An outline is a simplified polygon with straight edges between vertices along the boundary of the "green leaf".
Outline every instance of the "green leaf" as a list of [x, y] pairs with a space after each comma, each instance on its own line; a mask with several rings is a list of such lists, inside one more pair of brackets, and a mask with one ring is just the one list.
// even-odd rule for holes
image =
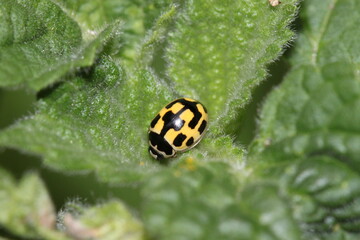
[[242, 215], [252, 222], [251, 232], [243, 231], [243, 233], [247, 239], [284, 239], [282, 240], [291, 239], [302, 239], [298, 224], [294, 219], [289, 205], [285, 196], [283, 196], [276, 185], [268, 182], [256, 182], [254, 183], [248, 182], [244, 188], [239, 194], [240, 198], [239, 204], [242, 210]]
[[123, 1], [113, 0], [92, 1], [84, 0], [56, 0], [64, 9], [76, 19], [83, 31], [85, 35], [90, 35], [98, 29], [112, 22], [116, 19], [120, 20], [124, 23], [122, 27], [123, 34], [121, 38], [114, 38], [111, 44], [116, 57], [121, 58], [122, 63], [130, 66], [134, 64], [138, 61], [138, 49], [147, 31], [153, 26], [154, 20], [158, 18], [161, 12], [171, 4], [172, 0], [139, 0], [135, 1], [129, 0], [121, 0]]
[[0, 225], [13, 234], [17, 236], [25, 236], [28, 238], [36, 238], [43, 237], [49, 239], [67, 239], [65, 236], [55, 231], [56, 216], [54, 207], [44, 185], [36, 174], [28, 174], [23, 177], [20, 182], [16, 182], [7, 172], [0, 168], [0, 202], [1, 208], [0, 221]]
[[[108, 56], [102, 56], [96, 65], [79, 73], [74, 79], [65, 82], [38, 102], [36, 114], [26, 118], [0, 133], [0, 145], [21, 149], [42, 156], [47, 165], [60, 169], [71, 171], [93, 171], [104, 181], [121, 183], [130, 182], [141, 182], [145, 176], [161, 170], [162, 166], [152, 159], [147, 151], [148, 147], [147, 131], [150, 121], [165, 104], [174, 99], [174, 95], [163, 81], [156, 78], [147, 69], [139, 70], [133, 74], [129, 75]], [[236, 168], [241, 168], [243, 151], [234, 147], [229, 136], [205, 141], [202, 147], [182, 157], [194, 156], [205, 161], [224, 161], [231, 162]]]
[[144, 30], [152, 27], [154, 21], [158, 16], [163, 8], [168, 6], [172, 1], [166, 0], [138, 0], [134, 1], [128, 0], [119, 1], [115, 0], [91, 1], [83, 0], [53, 0], [60, 5], [80, 23], [85, 30], [95, 30], [98, 28], [108, 24], [117, 19], [121, 19], [126, 22], [125, 24], [125, 28], [129, 33], [140, 34], [144, 34]]
[[186, 3], [181, 17], [176, 23], [176, 29], [170, 34], [169, 43], [170, 47], [167, 49], [166, 56], [169, 62], [168, 76], [175, 82], [176, 89], [184, 96], [190, 96], [203, 102], [209, 111], [211, 119], [216, 120], [220, 115], [224, 116], [218, 121], [218, 127], [222, 129], [241, 112], [242, 108], [250, 101], [252, 89], [260, 83], [267, 75], [265, 66], [276, 59], [283, 50], [283, 45], [291, 39], [293, 35], [288, 26], [293, 19], [297, 11], [296, 0], [281, 1], [283, 3], [275, 8], [271, 7], [267, 1], [242, 1], [190, 1]]
[[162, 168], [150, 156], [147, 151], [148, 147], [147, 130], [151, 120], [161, 108], [173, 98], [167, 87], [147, 70], [139, 70], [133, 75], [127, 76], [123, 69], [113, 62], [111, 58], [103, 56], [97, 65], [61, 85], [52, 93], [39, 101], [37, 113], [17, 123], [0, 134], [0, 144], [6, 146], [17, 148], [43, 156], [45, 163], [57, 168], [66, 170], [89, 171], [95, 171], [104, 181], [119, 182], [139, 182], [143, 176]]
[[77, 24], [62, 11], [60, 7], [46, 0], [13, 1], [5, 0], [0, 9], [1, 22], [4, 23], [0, 29], [0, 86], [9, 87], [22, 86], [34, 90], [39, 90], [57, 81], [64, 75], [75, 68], [85, 66], [90, 66], [93, 62], [98, 51], [111, 35], [120, 27], [116, 22], [94, 37], [85, 42], [82, 42], [80, 29]]
[[177, 167], [151, 177], [143, 188], [142, 194], [144, 199], [143, 211], [143, 217], [148, 234], [152, 237], [158, 239], [261, 239], [299, 239], [297, 227], [292, 219], [291, 214], [284, 201], [278, 195], [275, 187], [266, 185], [251, 186], [237, 194], [240, 188], [238, 180], [234, 177], [233, 170], [225, 163], [211, 163], [205, 164], [194, 159], [189, 158], [179, 163]]
[[[263, 162], [268, 162], [268, 157], [278, 162], [282, 160], [321, 154], [343, 159], [356, 170], [360, 170], [359, 158], [360, 148], [359, 124], [360, 118], [360, 99], [359, 66], [360, 44], [357, 48], [357, 39], [360, 35], [359, 27], [360, 20], [357, 16], [357, 12], [350, 9], [360, 9], [360, 4], [356, 2], [345, 0], [337, 2], [328, 0], [317, 3], [313, 2], [304, 2], [304, 11], [301, 18], [307, 23], [296, 44], [295, 53], [290, 59], [293, 67], [287, 76], [281, 87], [272, 92], [263, 108], [259, 125], [260, 130], [251, 150], [251, 154], [261, 153]], [[315, 9], [324, 9], [328, 11], [318, 15], [314, 14]], [[346, 27], [341, 27], [342, 31], [337, 30], [342, 22], [347, 22]], [[343, 51], [334, 50], [342, 47]], [[336, 48], [335, 43], [341, 46]]]
[[[154, 76], [150, 70], [146, 69], [139, 64], [138, 69], [132, 69], [126, 73], [123, 69], [118, 66], [118, 58], [114, 61], [105, 56], [95, 66], [79, 75], [66, 78], [69, 82], [61, 85], [54, 91], [39, 101], [38, 110], [34, 115], [17, 123], [0, 134], [0, 145], [20, 149], [43, 156], [45, 163], [58, 169], [82, 171], [95, 171], [102, 180], [114, 182], [139, 182], [148, 174], [162, 168], [149, 158], [147, 151], [147, 136], [146, 132], [150, 121], [162, 107], [177, 95], [169, 85]], [[226, 136], [219, 138], [212, 141], [205, 141], [204, 147], [199, 151], [191, 152], [196, 156], [207, 161], [227, 161], [232, 163], [234, 167], [239, 168], [244, 151], [236, 149], [231, 143], [231, 138]], [[151, 45], [166, 35], [167, 30], [176, 15], [180, 14], [175, 5], [171, 5], [159, 19], [153, 30], [148, 36], [154, 36], [144, 43]], [[283, 4], [278, 13], [274, 13], [274, 19], [280, 18], [290, 19], [296, 8], [293, 4]], [[177, 32], [181, 27], [181, 23], [187, 28], [185, 14], [179, 21]], [[186, 4], [186, 14], [195, 14], [199, 9], [196, 5], [193, 12]], [[290, 31], [286, 30], [287, 21], [283, 26], [286, 34], [291, 35]], [[273, 11], [269, 6], [265, 5], [264, 11]], [[231, 11], [232, 7], [226, 4], [226, 10]], [[276, 55], [281, 49], [279, 44]], [[249, 4], [255, 8], [260, 6]], [[246, 10], [237, 9], [241, 13]], [[165, 0], [161, 5], [167, 5]], [[287, 40], [280, 40], [278, 44]], [[109, 33], [114, 29], [110, 27]], [[230, 31], [228, 35], [234, 33]]]
[[111, 240], [115, 239], [136, 240], [144, 239], [144, 236], [142, 224], [131, 214], [121, 202], [113, 200], [103, 204], [90, 207], [85, 207], [75, 203], [67, 203], [64, 210], [59, 214], [61, 228], [70, 236], [75, 239], [98, 239]]
[[167, 38], [166, 37], [174, 24], [175, 19], [181, 14], [179, 5], [173, 4], [163, 13], [159, 16], [154, 25], [145, 38], [145, 40], [142, 44], [141, 49], [139, 55], [139, 61], [144, 65], [148, 65], [152, 67], [156, 73], [160, 76], [164, 75], [163, 70], [164, 72], [165, 65], [163, 57], [163, 49], [167, 42], [166, 43]]
[[360, 227], [360, 203], [358, 199], [360, 198], [360, 181], [359, 174], [355, 171], [336, 159], [325, 156], [316, 156], [306, 159], [301, 159], [278, 166], [267, 169], [265, 176], [275, 182], [279, 182], [282, 192], [288, 196], [289, 204], [292, 206], [294, 218], [298, 221], [304, 233], [305, 239], [313, 239], [314, 235], [326, 239], [330, 237], [337, 239], [336, 236], [343, 235], [351, 239], [351, 236], [359, 236], [357, 231]]
[[304, 161], [300, 162], [289, 169], [289, 188], [292, 193], [291, 197], [296, 207], [295, 216], [298, 220], [305, 223], [304, 227], [307, 232], [316, 232], [317, 234], [326, 236], [333, 232], [337, 235], [340, 231], [344, 233], [348, 232], [350, 236], [355, 233], [360, 227], [360, 203], [358, 199], [360, 199], [360, 175], [344, 164], [334, 159], [326, 157], [314, 157]]
[[301, 19], [304, 24], [289, 60], [292, 67], [280, 87], [274, 90], [267, 99], [260, 116], [259, 132], [250, 149], [248, 165], [255, 168], [255, 173], [265, 177], [272, 176], [283, 188], [291, 202], [295, 217], [302, 227], [306, 239], [359, 239], [360, 217], [358, 198], [360, 193], [359, 185], [360, 181], [360, 137], [359, 133], [360, 111], [360, 58], [360, 45], [357, 40], [360, 36], [358, 11], [360, 7], [360, 2], [347, 0], [328, 0], [324, 1], [304, 1]]
[[[117, 200], [93, 207], [79, 207], [80, 213], [66, 212], [61, 215], [65, 232], [70, 238], [133, 239], [144, 239], [143, 227], [149, 239], [359, 239], [360, 205], [359, 123], [360, 119], [359, 82], [359, 14], [360, 4], [350, 0], [305, 1], [301, 18], [303, 26], [293, 52], [289, 56], [291, 69], [282, 85], [271, 94], [264, 105], [259, 124], [259, 133], [251, 147], [245, 164], [245, 150], [233, 144], [232, 136], [235, 132], [253, 88], [266, 77], [266, 66], [282, 52], [283, 46], [293, 35], [288, 26], [297, 10], [296, 0], [284, 0], [277, 7], [271, 7], [267, 1], [216, 2], [192, 1], [172, 5], [167, 1], [88, 1], [63, 1], [62, 9], [50, 2], [16, 0], [14, 6], [25, 9], [27, 15], [16, 10], [15, 16], [26, 16], [31, 20], [23, 22], [36, 26], [20, 33], [31, 37], [20, 41], [21, 49], [38, 44], [39, 38], [45, 45], [59, 39], [65, 44], [66, 33], [49, 41], [46, 34], [38, 36], [37, 26], [42, 27], [43, 16], [30, 13], [42, 6], [53, 6], [61, 18], [69, 19], [64, 12], [74, 17], [80, 24], [84, 35], [66, 54], [55, 70], [50, 70], [52, 55], [45, 55], [51, 60], [31, 57], [47, 73], [36, 81], [30, 73], [31, 88], [39, 89], [60, 79], [65, 81], [40, 94], [36, 112], [0, 133], [0, 145], [18, 149], [42, 156], [45, 164], [65, 172], [94, 171], [101, 180], [117, 184], [145, 182], [141, 187], [143, 205], [138, 214], [143, 218], [144, 226]], [[147, 152], [147, 130], [150, 121], [164, 105], [181, 94], [200, 99], [210, 111], [212, 129], [197, 147], [164, 166], [152, 159]], [[18, 185], [4, 172], [0, 177], [0, 206], [6, 205], [5, 216], [12, 216], [0, 222], [8, 230], [26, 238], [62, 239], [62, 234], [42, 225], [38, 209], [33, 206], [34, 199], [47, 209], [49, 202], [40, 183], [25, 177]], [[119, 24], [113, 20], [118, 17], [126, 21], [123, 38], [107, 44], [109, 38], [117, 34]], [[91, 31], [108, 24], [108, 28], [90, 42]], [[8, 12], [13, 6], [7, 0], [0, 10]], [[12, 73], [29, 67], [23, 60]], [[1, 48], [7, 51], [18, 46], [11, 43]], [[105, 49], [93, 65], [94, 58], [106, 43]], [[139, 60], [135, 50], [143, 40]], [[31, 212], [33, 226], [25, 222]], [[157, 3], [162, 6], [152, 12]], [[143, 41], [146, 29], [151, 29]], [[108, 49], [121, 51], [116, 54]], [[60, 183], [59, 188], [68, 188]], [[120, 47], [116, 43], [126, 43]]]

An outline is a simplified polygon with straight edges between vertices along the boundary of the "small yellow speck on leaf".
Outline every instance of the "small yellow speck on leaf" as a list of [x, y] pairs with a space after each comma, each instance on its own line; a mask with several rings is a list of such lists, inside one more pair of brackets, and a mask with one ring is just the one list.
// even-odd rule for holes
[[181, 175], [181, 171], [177, 170], [173, 173], [175, 177], [180, 177]]
[[185, 159], [185, 163], [181, 166], [184, 168], [189, 171], [193, 171], [197, 168], [196, 167], [195, 163], [194, 158], [190, 157], [188, 157]]

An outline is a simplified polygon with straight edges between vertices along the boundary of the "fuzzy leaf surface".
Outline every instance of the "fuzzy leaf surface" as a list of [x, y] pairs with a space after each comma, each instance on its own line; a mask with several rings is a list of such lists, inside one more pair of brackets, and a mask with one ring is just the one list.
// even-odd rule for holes
[[342, 236], [346, 236], [346, 239], [355, 239], [359, 238], [360, 220], [360, 203], [359, 199], [360, 193], [360, 178], [357, 172], [335, 159], [327, 156], [319, 156], [299, 161], [294, 164], [288, 165], [284, 170], [282, 174], [273, 175], [279, 179], [280, 175], [284, 185], [284, 191], [288, 191], [294, 211], [294, 218], [299, 221], [300, 225], [303, 229], [305, 238], [311, 239], [315, 236], [322, 239], [342, 239]]
[[118, 181], [128, 182], [139, 181], [146, 174], [162, 167], [148, 155], [148, 148], [147, 129], [151, 120], [161, 108], [173, 98], [166, 87], [147, 70], [139, 70], [133, 75], [127, 76], [124, 70], [115, 63], [108, 57], [104, 56], [97, 65], [58, 87], [53, 93], [39, 101], [37, 113], [17, 123], [0, 134], [0, 144], [38, 154], [44, 157], [44, 161], [51, 166], [65, 170], [88, 171], [94, 171], [100, 176], [102, 180], [114, 182]]
[[[128, 183], [142, 181], [144, 177], [164, 168], [149, 155], [147, 130], [150, 122], [160, 109], [170, 101], [174, 99], [174, 94], [170, 92], [165, 83], [155, 77], [147, 69], [139, 70], [132, 75], [127, 75], [124, 70], [108, 56], [103, 56], [101, 60], [92, 68], [83, 71], [70, 81], [66, 81], [50, 94], [41, 99], [37, 105], [37, 112], [1, 132], [0, 137], [0, 145], [19, 149], [42, 156], [46, 165], [60, 169], [72, 171], [94, 171], [103, 181]], [[243, 151], [234, 147], [230, 137], [204, 140], [197, 148], [185, 154], [181, 158], [193, 156], [204, 161], [214, 161], [231, 162], [234, 167], [241, 169]]]
[[0, 9], [0, 14], [2, 25], [0, 29], [0, 86], [7, 87], [15, 87], [22, 86], [37, 91], [57, 81], [66, 73], [78, 67], [89, 66], [92, 64], [98, 51], [111, 35], [119, 29], [119, 24], [116, 22], [104, 30], [87, 41], [82, 41], [82, 34], [80, 29], [76, 22], [68, 16], [60, 7], [48, 0], [35, 0], [23, 1], [19, 0], [13, 1], [6, 0], [2, 2]]
[[163, 171], [150, 179], [143, 188], [142, 194], [144, 199], [143, 211], [143, 217], [149, 236], [158, 239], [252, 239], [300, 239], [300, 235], [296, 225], [286, 204], [278, 195], [275, 187], [261, 184], [247, 188], [238, 194], [240, 188], [238, 180], [234, 176], [233, 171], [227, 164], [214, 162], [205, 164], [193, 158], [188, 158], [179, 163], [177, 167], [168, 171]]
[[297, 11], [297, 0], [287, 0], [275, 8], [271, 7], [267, 1], [217, 1], [190, 1], [186, 2], [181, 16], [175, 25], [175, 30], [170, 33], [169, 46], [166, 52], [166, 56], [169, 62], [168, 77], [174, 81], [177, 90], [184, 96], [192, 97], [201, 101], [208, 107], [211, 119], [216, 119], [222, 114], [221, 125], [222, 129], [239, 114], [239, 109], [243, 108], [251, 99], [251, 90], [261, 82], [267, 75], [265, 66], [276, 59], [282, 51], [284, 46], [292, 37], [293, 33], [288, 26]]
[[58, 240], [64, 240], [69, 239], [55, 230], [56, 215], [54, 207], [44, 185], [38, 176], [33, 173], [25, 175], [19, 182], [15, 181], [5, 170], [0, 169], [0, 203], [2, 210], [0, 217], [0, 225], [15, 236], [22, 236], [28, 238], [42, 238]]
[[147, 31], [153, 26], [154, 22], [160, 15], [172, 2], [171, 0], [150, 0], [152, 1], [142, 0], [138, 1], [126, 0], [121, 1], [115, 0], [92, 1], [84, 0], [65, 0], [56, 0], [79, 24], [86, 36], [90, 35], [94, 32], [117, 19], [123, 23], [122, 30], [122, 37], [117, 39], [112, 39], [112, 41], [110, 49], [116, 57], [121, 58], [122, 63], [130, 66], [137, 62], [138, 49]]
[[272, 92], [268, 98], [263, 108], [259, 125], [260, 131], [250, 150], [250, 165], [259, 167], [256, 172], [267, 175], [272, 174], [277, 179], [286, 173], [295, 176], [295, 180], [285, 184], [285, 189], [293, 199], [297, 199], [294, 205], [296, 217], [299, 222], [305, 223], [304, 231], [310, 235], [306, 238], [323, 239], [359, 239], [359, 224], [360, 214], [358, 210], [360, 171], [360, 130], [359, 126], [360, 118], [360, 45], [357, 40], [360, 36], [359, 26], [360, 22], [359, 14], [360, 2], [348, 0], [327, 0], [325, 1], [304, 1], [301, 19], [304, 25], [295, 46], [294, 51], [289, 60], [292, 67], [281, 86]]
[[113, 200], [102, 204], [89, 207], [70, 202], [66, 204], [64, 211], [60, 212], [59, 217], [59, 227], [70, 236], [74, 239], [96, 239], [111, 240], [115, 239], [136, 240], [144, 239], [143, 227], [139, 220], [137, 220], [121, 202]]
[[99, 27], [106, 25], [117, 19], [126, 20], [128, 27], [124, 27], [130, 32], [143, 34], [145, 29], [152, 27], [153, 22], [158, 16], [163, 8], [168, 6], [173, 1], [167, 0], [140, 0], [136, 1], [126, 0], [121, 1], [113, 0], [94, 1], [80, 0], [53, 0], [65, 8], [67, 12], [74, 16], [74, 17], [84, 29], [91, 30], [95, 30]]

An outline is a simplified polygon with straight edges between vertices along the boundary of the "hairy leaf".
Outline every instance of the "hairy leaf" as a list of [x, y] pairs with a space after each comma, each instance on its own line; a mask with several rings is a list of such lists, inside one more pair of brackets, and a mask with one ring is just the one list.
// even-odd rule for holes
[[153, 26], [154, 22], [159, 16], [163, 10], [167, 8], [171, 4], [172, 0], [136, 0], [138, 1], [126, 0], [119, 1], [117, 0], [106, 0], [100, 1], [76, 0], [55, 0], [68, 12], [76, 19], [85, 34], [91, 36], [93, 32], [117, 19], [121, 20], [124, 23], [122, 29], [123, 33], [121, 38], [113, 39], [111, 45], [111, 49], [114, 53], [114, 55], [120, 58], [122, 63], [130, 66], [137, 63], [138, 49], [147, 31]]
[[303, 29], [295, 46], [294, 52], [289, 58], [292, 67], [281, 86], [270, 94], [263, 108], [259, 125], [260, 131], [250, 150], [250, 165], [259, 167], [256, 172], [263, 174], [274, 174], [277, 178], [285, 174], [292, 176], [290, 182], [278, 180], [280, 184], [284, 184], [285, 188], [293, 202], [294, 214], [299, 222], [304, 223], [303, 230], [310, 236], [306, 238], [323, 239], [359, 239], [359, 225], [360, 213], [358, 209], [360, 170], [360, 137], [359, 133], [360, 111], [360, 84], [359, 80], [360, 60], [360, 45], [357, 40], [360, 36], [358, 11], [353, 9], [360, 9], [360, 2], [348, 0], [327, 0], [325, 1], [305, 1], [301, 18], [303, 23]]
[[92, 1], [82, 0], [53, 0], [66, 9], [80, 24], [84, 26], [84, 30], [96, 30], [96, 28], [106, 25], [119, 18], [127, 22], [125, 28], [131, 32], [139, 34], [140, 33], [144, 33], [144, 30], [152, 27], [154, 21], [158, 16], [160, 12], [163, 8], [168, 6], [171, 2], [170, 0], [137, 0], [135, 1], [127, 0], [120, 1], [114, 0]]
[[252, 186], [238, 194], [239, 184], [228, 165], [223, 163], [212, 163], [204, 164], [196, 158], [186, 158], [175, 168], [168, 171], [164, 171], [151, 178], [144, 187], [142, 192], [144, 200], [143, 211], [143, 218], [148, 232], [151, 237], [158, 239], [272, 239], [299, 239], [299, 234], [297, 228], [285, 203], [277, 194], [275, 187], [264, 185]]
[[168, 49], [166, 55], [170, 64], [167, 75], [175, 82], [176, 89], [183, 95], [193, 97], [202, 101], [208, 108], [211, 119], [216, 120], [220, 115], [224, 116], [218, 123], [222, 130], [225, 125], [239, 114], [239, 109], [243, 108], [250, 100], [251, 90], [267, 76], [266, 65], [273, 61], [282, 51], [284, 44], [290, 40], [293, 35], [288, 26], [297, 10], [296, 0], [281, 1], [284, 3], [275, 8], [271, 7], [267, 1], [237, 1], [190, 1], [186, 3], [181, 18], [176, 22], [175, 29], [170, 36]]
[[108, 57], [104, 56], [97, 65], [71, 80], [61, 85], [50, 95], [39, 101], [37, 113], [17, 123], [0, 134], [0, 144], [24, 150], [42, 155], [46, 163], [57, 168], [81, 171], [94, 171], [104, 180], [113, 182], [120, 181], [127, 182], [140, 181], [143, 175], [161, 168], [159, 164], [152, 160], [148, 153], [147, 129], [151, 120], [161, 108], [173, 98], [166, 87], [147, 70], [139, 70], [133, 75], [127, 76], [123, 69], [116, 64]]
[[[265, 152], [269, 149], [278, 148], [286, 149], [286, 155], [304, 156], [308, 154], [319, 152], [335, 155], [340, 155], [357, 166], [359, 149], [357, 144], [360, 140], [358, 132], [360, 128], [358, 124], [360, 117], [359, 113], [360, 101], [359, 65], [360, 45], [356, 39], [360, 36], [358, 12], [350, 9], [360, 9], [360, 3], [351, 0], [335, 1], [328, 0], [319, 2], [304, 2], [304, 9], [302, 18], [305, 23], [303, 33], [300, 34], [293, 54], [290, 59], [293, 66], [291, 71], [287, 76], [283, 84], [269, 96], [261, 114], [260, 131], [252, 149], [253, 153]], [[321, 14], [317, 15], [313, 11], [326, 8]], [[346, 22], [346, 28], [342, 25]], [[341, 24], [341, 31], [338, 30]], [[339, 47], [335, 47], [338, 43]]]
[[0, 14], [2, 25], [0, 29], [0, 86], [12, 87], [19, 86], [23, 86], [33, 90], [39, 90], [57, 81], [64, 75], [75, 68], [85, 66], [90, 66], [93, 62], [98, 51], [106, 42], [109, 37], [119, 28], [119, 24], [116, 22], [100, 33], [87, 41], [82, 41], [80, 29], [77, 24], [62, 11], [61, 8], [50, 1], [45, 0], [13, 1], [6, 0], [2, 2], [0, 9]]
[[289, 162], [285, 164], [273, 166], [264, 171], [267, 181], [278, 183], [283, 194], [287, 196], [289, 203], [292, 207], [294, 219], [298, 221], [299, 225], [303, 231], [303, 235], [305, 239], [342, 239], [338, 236], [343, 235], [350, 239], [355, 236], [359, 236], [360, 203], [358, 199], [360, 198], [360, 179], [358, 173], [341, 162], [334, 158], [326, 156], [314, 156], [307, 159], [300, 159]]
[[82, 206], [78, 204], [69, 202], [66, 206], [64, 211], [59, 214], [59, 225], [63, 230], [65, 232], [74, 239], [98, 239], [111, 240], [116, 239], [137, 240], [144, 239], [143, 229], [141, 224], [126, 208], [121, 202], [113, 200], [103, 204], [90, 207]]
[[[162, 107], [174, 98], [166, 84], [155, 77], [147, 70], [139, 70], [133, 75], [126, 75], [125, 71], [115, 63], [108, 56], [103, 56], [99, 62], [92, 68], [84, 71], [70, 81], [66, 81], [51, 93], [40, 100], [37, 106], [37, 112], [3, 131], [0, 135], [0, 145], [21, 149], [29, 152], [38, 154], [44, 158], [45, 163], [59, 169], [78, 171], [94, 171], [104, 181], [115, 182], [139, 182], [147, 175], [161, 169], [161, 165], [148, 154], [148, 143], [147, 130], [152, 119]], [[217, 161], [230, 162], [235, 167], [241, 170], [243, 151], [233, 146], [231, 138], [221, 137], [222, 138], [204, 140], [197, 149], [186, 154], [182, 157], [195, 156], [203, 161]]]
[[158, 76], [164, 76], [165, 64], [163, 57], [163, 49], [166, 44], [168, 39], [166, 37], [174, 24], [174, 21], [178, 18], [181, 13], [179, 5], [173, 4], [161, 15], [160, 15], [153, 27], [148, 33], [145, 40], [142, 44], [141, 49], [139, 55], [139, 60], [142, 64], [151, 66], [157, 74]]
[[296, 219], [303, 223], [303, 227], [306, 233], [310, 236], [314, 233], [324, 237], [331, 236], [333, 232], [336, 235], [341, 232], [346, 233], [349, 237], [353, 234], [359, 233], [360, 225], [360, 180], [359, 175], [347, 166], [334, 159], [326, 157], [313, 157], [290, 167], [287, 172], [290, 173], [283, 176], [287, 178], [288, 188], [291, 193], [291, 198], [294, 204], [295, 208], [294, 212]]
[[46, 190], [43, 184], [36, 174], [28, 174], [23, 177], [20, 182], [16, 182], [7, 172], [0, 168], [0, 202], [1, 208], [0, 221], [0, 225], [14, 236], [22, 236], [28, 238], [37, 238], [41, 237], [49, 239], [67, 239], [65, 236], [55, 231], [55, 223], [56, 219], [55, 210]]
[[[0, 200], [6, 208], [0, 225], [10, 232], [25, 238], [63, 239], [63, 234], [76, 239], [100, 238], [105, 239], [285, 239], [360, 239], [360, 178], [359, 174], [360, 70], [359, 16], [360, 4], [354, 0], [303, 1], [298, 40], [287, 58], [291, 67], [282, 85], [271, 93], [261, 112], [258, 135], [247, 152], [243, 147], [234, 145], [232, 137], [241, 121], [244, 106], [249, 103], [252, 90], [267, 76], [266, 66], [280, 55], [285, 45], [294, 36], [289, 26], [297, 11], [297, 0], [286, 0], [274, 7], [267, 1], [216, 1], [148, 0], [125, 1], [6, 0], [0, 7], [0, 16], [5, 22], [0, 29], [0, 86], [26, 85], [36, 91], [61, 79], [61, 83], [40, 92], [36, 112], [0, 133], [0, 145], [42, 156], [45, 164], [68, 173], [93, 171], [103, 181], [119, 184], [141, 182], [142, 206], [138, 213], [144, 221], [144, 227], [117, 199], [90, 207], [79, 206], [80, 212], [65, 211], [61, 215], [63, 233], [54, 232], [51, 226], [43, 225], [43, 209], [53, 218], [53, 211], [47, 206], [51, 203], [37, 178], [26, 177], [18, 184], [5, 173], [0, 174]], [[179, 96], [193, 97], [204, 103], [210, 112], [210, 131], [196, 148], [169, 161], [169, 165], [161, 165], [149, 156], [147, 132], [150, 121], [165, 104]], [[119, 23], [119, 18], [124, 26], [121, 38], [110, 38], [118, 33]], [[7, 78], [10, 73], [19, 78], [15, 84], [6, 82], [16, 78]], [[96, 34], [107, 25], [102, 33]]]

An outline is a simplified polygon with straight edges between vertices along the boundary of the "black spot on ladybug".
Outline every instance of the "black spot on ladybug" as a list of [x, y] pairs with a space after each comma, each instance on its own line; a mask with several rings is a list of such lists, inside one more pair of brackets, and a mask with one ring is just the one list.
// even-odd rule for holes
[[152, 121], [151, 124], [151, 128], [154, 128], [156, 124], [160, 118], [160, 117], [159, 113]]
[[161, 136], [165, 136], [165, 135], [170, 129], [174, 129], [175, 131], [179, 131], [183, 126], [185, 122], [179, 117], [181, 113], [186, 109], [184, 108], [183, 108], [175, 114], [170, 110], [163, 115], [165, 116], [161, 117], [165, 124], [160, 134]]
[[160, 135], [154, 132], [150, 131], [149, 136], [149, 140], [152, 146], [154, 147], [156, 146], [158, 150], [165, 153], [165, 154], [170, 156], [174, 154], [173, 151], [174, 151], [170, 144]]
[[205, 106], [203, 106], [203, 108], [205, 112], [206, 114], [207, 112], [207, 110]]
[[188, 102], [189, 105], [188, 108], [194, 115], [194, 116], [190, 122], [189, 122], [188, 126], [193, 129], [197, 126], [198, 123], [201, 118], [202, 114], [199, 111], [196, 105], [199, 103], [193, 102]]
[[174, 101], [168, 104], [165, 108], [170, 109], [174, 104], [178, 102], [177, 100]]
[[194, 142], [194, 138], [192, 137], [191, 137], [187, 140], [186, 144], [187, 146], [191, 146]]
[[179, 133], [176, 138], [175, 138], [173, 142], [174, 146], [180, 147], [185, 139], [186, 139], [186, 135], [185, 135], [181, 133]]
[[152, 147], [150, 145], [149, 150], [152, 154], [156, 156], [156, 159], [162, 159], [165, 157], [157, 151]]
[[207, 123], [207, 121], [205, 120], [203, 120], [198, 130], [200, 134], [202, 134], [206, 127]]

